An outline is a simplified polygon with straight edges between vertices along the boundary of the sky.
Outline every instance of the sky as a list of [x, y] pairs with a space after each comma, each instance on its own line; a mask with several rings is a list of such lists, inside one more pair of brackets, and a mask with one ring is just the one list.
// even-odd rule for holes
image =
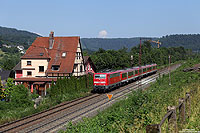
[[37, 33], [43, 36], [48, 36], [51, 30], [55, 32], [55, 36], [79, 36], [82, 38], [94, 38], [98, 37], [109, 38], [138, 37], [159, 37], [172, 34], [195, 34], [200, 33], [200, 0], [0, 0], [0, 26], [14, 28], [22, 30], [25, 30]]

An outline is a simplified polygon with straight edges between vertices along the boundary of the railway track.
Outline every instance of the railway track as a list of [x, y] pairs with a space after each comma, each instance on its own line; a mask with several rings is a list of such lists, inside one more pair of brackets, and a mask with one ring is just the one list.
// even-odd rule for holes
[[[112, 100], [108, 100], [106, 94], [95, 94], [82, 98], [74, 100], [70, 102], [66, 102], [56, 106], [48, 110], [24, 118], [10, 123], [5, 124], [0, 126], [0, 132], [54, 132], [58, 130], [64, 126], [68, 121], [76, 122], [85, 116], [92, 116], [96, 114], [97, 114], [98, 110], [102, 110], [122, 98], [127, 96], [127, 94], [140, 87], [141, 88], [146, 88], [149, 84], [150, 83], [156, 81], [156, 79], [159, 75], [158, 74], [159, 72], [161, 76], [162, 75], [168, 73], [168, 69], [166, 68], [161, 70], [156, 74], [150, 76], [142, 79], [140, 82], [138, 81], [132, 83], [125, 86], [119, 88], [109, 93], [113, 94]], [[180, 66], [181, 65], [174, 65], [170, 68], [173, 70]]]

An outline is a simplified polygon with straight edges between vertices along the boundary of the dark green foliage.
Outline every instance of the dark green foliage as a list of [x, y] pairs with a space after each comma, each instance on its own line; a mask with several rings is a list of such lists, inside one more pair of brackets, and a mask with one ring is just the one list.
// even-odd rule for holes
[[1, 48], [3, 52], [8, 53], [18, 53], [19, 52], [17, 48], [16, 47], [6, 48], [8, 47], [3, 47]]
[[[56, 83], [55, 86], [53, 81], [52, 80], [52, 85], [50, 89], [48, 90], [49, 96], [51, 100], [52, 101], [56, 103], [61, 103], [62, 101], [66, 101], [71, 100], [75, 98], [80, 97], [85, 93], [90, 92], [93, 88], [93, 82], [92, 76], [89, 75], [87, 80], [87, 76], [82, 76], [78, 78], [77, 78], [73, 76], [69, 78], [58, 78]], [[89, 80], [89, 84], [88, 82]]]
[[30, 44], [36, 39], [34, 38], [39, 37], [39, 35], [37, 35], [37, 34], [26, 31], [18, 30], [13, 28], [9, 28], [3, 27], [0, 26], [0, 39], [2, 42], [3, 43], [11, 45], [19, 45], [19, 44], [24, 46], [26, 49], [28, 45], [28, 41]]
[[[133, 47], [129, 52], [127, 48], [123, 48], [116, 51], [112, 50], [105, 50], [100, 48], [100, 49], [92, 54], [91, 57], [93, 61], [96, 66], [98, 71], [100, 70], [109, 69], [121, 69], [133, 66], [138, 66], [139, 64], [139, 53], [140, 49], [139, 45], [135, 47]], [[188, 51], [186, 50], [182, 47], [175, 47], [167, 48], [163, 47], [158, 49], [159, 48], [153, 48], [149, 42], [144, 42], [142, 45], [142, 55], [141, 59], [142, 61], [142, 65], [154, 63], [158, 64], [159, 66], [162, 65], [168, 64], [168, 56], [171, 55], [171, 61], [172, 63], [179, 60], [183, 60], [187, 58], [189, 55]], [[131, 55], [133, 56], [133, 60], [131, 60]]]
[[106, 49], [107, 50], [109, 49], [118, 50], [124, 47], [130, 48], [139, 44], [139, 38], [82, 38], [81, 40], [82, 46], [83, 44], [82, 48], [85, 49], [89, 50], [90, 51], [96, 51], [100, 48]]
[[11, 102], [10, 102], [12, 106], [13, 107], [17, 107], [15, 108], [20, 107], [24, 107], [33, 106], [33, 102], [31, 101], [31, 97], [29, 93], [27, 88], [24, 87], [24, 85], [16, 85], [15, 87], [14, 85], [11, 95]]
[[32, 95], [31, 93], [31, 98], [34, 99], [38, 98], [39, 96], [39, 94], [36, 94], [36, 90], [34, 88], [33, 93]]
[[[91, 52], [92, 51], [98, 51], [99, 48], [103, 48], [103, 49], [107, 50], [111, 49], [118, 50], [124, 47], [126, 47], [129, 49], [130, 49], [135, 46], [137, 46], [140, 42], [139, 37], [135, 37], [137, 38], [82, 38], [81, 40], [83, 49], [85, 49]], [[192, 50], [197, 52], [198, 50], [200, 53], [200, 34], [189, 34], [181, 35], [183, 34], [178, 34], [176, 35], [170, 35], [164, 36], [160, 38], [152, 38], [152, 40], [160, 40], [162, 43], [161, 47], [177, 47], [181, 46], [187, 49], [192, 49]], [[155, 47], [158, 46], [154, 43], [151, 44]]]
[[181, 34], [175, 34], [177, 35], [172, 35], [162, 36], [164, 37], [160, 38], [161, 43], [162, 41], [162, 45], [160, 46], [164, 47], [168, 47], [181, 46], [187, 49], [192, 49], [192, 50], [197, 52], [198, 50], [200, 53], [200, 34], [185, 34], [187, 35]]
[[4, 58], [0, 59], [0, 67], [4, 69], [5, 70], [12, 70], [20, 60], [21, 53], [20, 55], [19, 53], [17, 54], [9, 53], [7, 56], [7, 54], [2, 57]]

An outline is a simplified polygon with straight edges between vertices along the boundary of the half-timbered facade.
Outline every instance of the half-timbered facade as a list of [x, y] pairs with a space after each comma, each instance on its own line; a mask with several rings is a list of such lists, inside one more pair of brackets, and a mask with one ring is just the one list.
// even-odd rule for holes
[[21, 61], [18, 65], [21, 70], [17, 70], [16, 73], [20, 72], [20, 76], [16, 74], [15, 80], [16, 82], [25, 84], [27, 88], [28, 86], [32, 92], [34, 88], [36, 88], [40, 89], [40, 86], [42, 86], [41, 88], [46, 91], [46, 88], [48, 88], [50, 83], [52, 80], [56, 81], [57, 77], [60, 77], [81, 76], [85, 74], [85, 69], [81, 45], [80, 41], [80, 37], [54, 37], [54, 32], [50, 32], [49, 37], [38, 37], [27, 50], [24, 56], [21, 57]]

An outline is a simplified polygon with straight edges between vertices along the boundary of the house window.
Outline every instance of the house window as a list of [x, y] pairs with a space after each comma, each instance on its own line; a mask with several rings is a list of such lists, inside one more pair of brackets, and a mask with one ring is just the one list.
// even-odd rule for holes
[[31, 61], [27, 61], [27, 65], [31, 65]]
[[79, 52], [76, 53], [76, 58], [79, 59], [80, 59], [81, 55], [81, 53]]
[[66, 52], [63, 52], [62, 55], [62, 57], [66, 57]]
[[52, 70], [59, 70], [60, 66], [58, 65], [52, 65]]
[[27, 76], [31, 76], [32, 74], [32, 72], [31, 71], [27, 71]]
[[44, 66], [39, 66], [39, 72], [44, 72]]
[[80, 67], [80, 72], [82, 72], [82, 64]]

